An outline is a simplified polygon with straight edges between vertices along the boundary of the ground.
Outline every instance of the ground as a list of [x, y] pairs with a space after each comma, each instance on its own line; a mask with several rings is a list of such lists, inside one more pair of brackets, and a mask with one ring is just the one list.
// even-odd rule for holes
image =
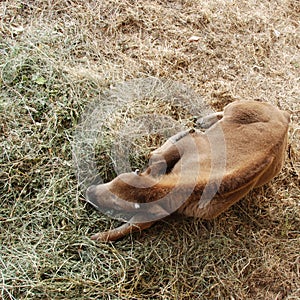
[[[293, 0], [263, 1], [229, 0], [210, 1], [178, 0], [169, 1], [151, 0], [93, 0], [34, 1], [3, 0], [0, 4], [0, 119], [0, 198], [0, 299], [300, 299], [300, 245], [299, 136], [300, 88], [299, 84], [300, 64], [300, 4]], [[291, 123], [285, 164], [281, 173], [270, 183], [253, 191], [244, 199], [213, 221], [192, 220], [175, 215], [138, 234], [134, 234], [114, 243], [98, 243], [90, 240], [90, 234], [115, 226], [117, 222], [86, 204], [74, 167], [74, 146], [78, 124], [87, 106], [94, 102], [101, 104], [108, 90], [124, 81], [131, 82], [137, 78], [158, 78], [186, 85], [214, 110], [219, 111], [228, 103], [238, 99], [267, 101], [291, 113]], [[115, 175], [114, 165], [109, 155], [114, 133], [120, 127], [120, 120], [127, 121], [141, 115], [139, 111], [168, 115], [177, 122], [187, 124], [190, 117], [182, 107], [151, 97], [132, 107], [124, 107], [112, 113], [112, 120], [98, 150], [98, 164], [101, 177], [107, 181]], [[142, 165], [146, 161], [148, 149], [153, 149], [162, 141], [153, 135], [143, 142], [137, 138], [137, 149], [146, 152], [138, 158], [132, 157], [130, 162]]]

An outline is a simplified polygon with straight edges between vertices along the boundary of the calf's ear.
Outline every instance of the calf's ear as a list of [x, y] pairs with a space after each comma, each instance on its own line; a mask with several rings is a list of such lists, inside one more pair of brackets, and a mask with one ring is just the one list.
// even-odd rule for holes
[[170, 212], [169, 212], [162, 207], [160, 205], [156, 204], [151, 205], [151, 203], [147, 204], [152, 206], [150, 207], [149, 212], [156, 220], [158, 220], [168, 216], [169, 214], [170, 216]]

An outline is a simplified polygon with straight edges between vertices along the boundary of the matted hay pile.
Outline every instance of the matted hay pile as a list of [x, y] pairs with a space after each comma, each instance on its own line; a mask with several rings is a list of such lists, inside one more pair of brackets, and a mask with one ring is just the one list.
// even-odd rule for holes
[[[2, 0], [0, 4], [0, 150], [0, 299], [9, 299], [300, 299], [300, 261], [299, 120], [300, 98], [299, 76], [300, 72], [300, 3], [294, 0], [262, 1], [229, 0], [209, 1], [179, 0], [169, 1], [93, 0], [33, 1]], [[175, 81], [190, 87], [213, 109], [220, 110], [228, 103], [239, 99], [267, 101], [293, 113], [286, 162], [280, 175], [269, 184], [252, 192], [228, 211], [212, 222], [182, 218], [178, 216], [171, 217], [142, 232], [108, 244], [95, 243], [88, 238], [91, 234], [114, 226], [119, 223], [101, 214], [85, 203], [76, 177], [72, 155], [75, 129], [87, 105], [102, 98], [103, 92], [122, 82], [151, 77]], [[136, 107], [125, 107], [112, 117], [121, 120], [130, 120], [145, 112], [169, 116], [180, 124], [188, 126], [191, 115], [180, 107], [158, 99], [139, 102]], [[115, 176], [114, 163], [108, 153], [115, 133], [109, 130], [98, 150], [100, 176], [106, 180]], [[154, 135], [144, 139], [137, 139], [137, 149], [130, 161], [137, 166], [145, 164], [149, 152], [163, 141]]]

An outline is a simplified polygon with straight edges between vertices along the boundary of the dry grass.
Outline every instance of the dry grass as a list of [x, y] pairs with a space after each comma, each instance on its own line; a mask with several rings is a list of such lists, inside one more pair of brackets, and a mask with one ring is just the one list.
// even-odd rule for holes
[[[141, 1], [121, 0], [86, 1], [81, 0], [48, 1], [36, 0], [5, 0], [0, 2], [0, 118], [0, 193], [1, 197], [0, 218], [0, 299], [9, 299], [300, 299], [300, 202], [299, 179], [300, 169], [299, 122], [300, 100], [299, 2], [294, 0], [276, 1], [239, 1], [145, 0]], [[187, 84], [216, 110], [236, 99], [258, 99], [275, 104], [293, 113], [286, 164], [280, 175], [269, 184], [250, 193], [246, 198], [213, 222], [171, 217], [146, 231], [112, 244], [97, 244], [89, 240], [90, 233], [115, 225], [115, 221], [99, 214], [84, 202], [78, 187], [73, 165], [71, 144], [74, 139], [74, 130], [87, 104], [102, 99], [104, 90], [119, 82], [148, 76], [165, 78]], [[140, 103], [141, 112], [137, 107], [118, 111], [120, 119], [128, 120], [146, 111], [168, 114], [184, 125], [188, 124], [189, 117], [182, 108], [176, 110], [166, 102], [159, 106], [159, 99]], [[102, 177], [108, 179], [114, 174], [107, 153], [114, 134], [108, 134], [108, 139], [101, 147], [99, 160], [103, 159], [101, 173]], [[154, 147], [160, 138], [146, 141], [147, 147]], [[193, 35], [199, 36], [199, 41], [191, 44], [186, 40]], [[117, 113], [112, 120], [119, 118]]]

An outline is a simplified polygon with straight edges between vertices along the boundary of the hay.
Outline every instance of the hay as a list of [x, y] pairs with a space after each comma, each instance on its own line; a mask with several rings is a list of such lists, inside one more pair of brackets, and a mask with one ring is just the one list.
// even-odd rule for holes
[[[299, 84], [299, 21], [300, 7], [297, 1], [163, 1], [118, 1], [114, 0], [92, 1], [75, 0], [65, 1], [30, 1], [5, 0], [1, 2], [0, 37], [0, 189], [0, 299], [298, 299], [300, 295], [299, 251], [300, 247], [299, 136], [300, 89]], [[113, 244], [96, 244], [89, 239], [90, 233], [116, 226], [116, 221], [99, 214], [85, 202], [77, 180], [72, 151], [72, 146], [76, 138], [76, 127], [84, 113], [86, 106], [103, 99], [105, 91], [125, 80], [131, 82], [136, 78], [163, 78], [189, 86], [214, 109], [218, 110], [236, 99], [257, 99], [270, 102], [293, 113], [286, 163], [280, 175], [269, 184], [252, 192], [234, 207], [212, 222], [187, 219], [177, 216], [170, 217], [144, 232], [130, 236]], [[182, 107], [152, 97], [139, 101], [139, 105], [123, 108], [111, 115], [110, 129], [98, 149], [97, 163], [101, 178], [108, 180], [116, 174], [109, 146], [113, 144], [121, 120], [128, 124], [146, 111], [168, 116], [179, 126], [189, 126], [192, 114]], [[164, 136], [147, 135], [134, 141], [135, 146], [131, 160], [132, 167], [142, 167], [150, 150], [162, 142]], [[195, 42], [187, 41], [193, 35], [200, 38]], [[128, 138], [128, 131], [121, 131], [123, 138]]]

